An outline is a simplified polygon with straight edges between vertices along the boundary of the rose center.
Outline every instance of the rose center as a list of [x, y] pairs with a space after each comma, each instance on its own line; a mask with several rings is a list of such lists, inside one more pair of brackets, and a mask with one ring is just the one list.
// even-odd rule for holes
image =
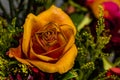
[[43, 35], [41, 36], [43, 41], [44, 39], [50, 47], [52, 45], [57, 41], [57, 33], [55, 28], [52, 29], [47, 31], [41, 34]]
[[56, 28], [53, 28], [49, 29], [45, 31], [38, 33], [36, 35], [37, 40], [43, 48], [47, 51], [48, 51], [48, 49], [56, 44], [57, 44], [57, 33]]

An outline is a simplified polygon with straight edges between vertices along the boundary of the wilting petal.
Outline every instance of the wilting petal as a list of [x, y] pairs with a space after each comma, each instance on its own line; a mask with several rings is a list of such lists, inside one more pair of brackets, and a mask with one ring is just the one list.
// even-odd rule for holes
[[74, 36], [76, 34], [76, 30], [74, 25], [71, 20], [70, 17], [59, 8], [58, 8], [53, 5], [52, 7], [51, 7], [47, 10], [38, 15], [37, 17], [38, 21], [37, 19], [39, 25], [40, 23], [43, 27], [45, 24], [51, 23], [49, 22], [57, 23], [59, 25], [65, 24], [69, 24], [72, 28], [74, 32]]
[[65, 52], [67, 53], [56, 63], [55, 64], [43, 62], [41, 61], [37, 61], [33, 60], [35, 61], [31, 60], [28, 60], [28, 62], [29, 62], [40, 69], [41, 70], [45, 72], [52, 73], [59, 72], [61, 74], [66, 72], [73, 67], [75, 58], [77, 54], [77, 49], [75, 45], [74, 45], [71, 47], [72, 48], [67, 51], [69, 52]]
[[[22, 49], [21, 44], [22, 40], [20, 38], [19, 42], [19, 46], [16, 48], [10, 48], [8, 52], [8, 56], [12, 58], [13, 57], [19, 61], [20, 62], [24, 64], [26, 64], [32, 66], [29, 62], [26, 61], [26, 57], [25, 56], [22, 52]], [[23, 58], [24, 58], [24, 59], [23, 60]]]
[[21, 54], [22, 56], [21, 49], [21, 45], [20, 45], [16, 48], [10, 48], [10, 49], [8, 53], [9, 57], [13, 57], [16, 56], [21, 58], [22, 57]]
[[26, 59], [22, 59], [23, 57], [21, 50], [21, 46], [20, 45], [16, 48], [11, 48], [8, 53], [9, 53], [9, 57], [14, 57], [15, 58], [20, 62], [24, 64], [26, 64], [32, 66], [29, 62], [26, 61]]

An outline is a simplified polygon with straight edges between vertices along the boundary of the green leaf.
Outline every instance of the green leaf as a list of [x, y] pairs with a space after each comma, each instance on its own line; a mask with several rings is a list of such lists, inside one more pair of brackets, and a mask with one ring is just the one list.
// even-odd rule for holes
[[5, 76], [5, 73], [2, 71], [0, 71], [0, 76]]
[[72, 20], [76, 27], [77, 26], [80, 24], [84, 17], [84, 14], [74, 13], [75, 14], [71, 14], [70, 16]]
[[11, 65], [18, 64], [18, 61], [11, 61], [7, 64], [10, 66]]
[[90, 24], [91, 20], [92, 21], [89, 16], [88, 14], [86, 15], [85, 15], [83, 19], [79, 24], [77, 28], [78, 32], [79, 31], [84, 27], [89, 24]]
[[102, 58], [104, 67], [105, 70], [108, 70], [113, 67], [113, 64], [109, 61], [108, 61], [106, 57], [104, 57]]
[[77, 72], [73, 70], [72, 70], [68, 72], [67, 72], [62, 79], [63, 80], [68, 80], [73, 78], [77, 78], [78, 76]]

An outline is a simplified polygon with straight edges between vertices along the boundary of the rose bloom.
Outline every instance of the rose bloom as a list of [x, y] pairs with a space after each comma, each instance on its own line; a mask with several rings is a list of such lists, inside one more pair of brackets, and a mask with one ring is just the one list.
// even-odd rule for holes
[[77, 49], [74, 42], [75, 42], [76, 29], [74, 25], [68, 15], [64, 13], [61, 9], [56, 7], [53, 5], [47, 10], [43, 12], [36, 16], [31, 13], [28, 15], [24, 24], [24, 31], [23, 36], [20, 40], [19, 46], [16, 48], [10, 48], [8, 52], [9, 57], [17, 59], [20, 62], [24, 64], [28, 65], [32, 67], [36, 67], [40, 70], [44, 72], [51, 73], [55, 73], [57, 72], [61, 74], [66, 72], [72, 68], [74, 64], [74, 61], [76, 57], [77, 53]]

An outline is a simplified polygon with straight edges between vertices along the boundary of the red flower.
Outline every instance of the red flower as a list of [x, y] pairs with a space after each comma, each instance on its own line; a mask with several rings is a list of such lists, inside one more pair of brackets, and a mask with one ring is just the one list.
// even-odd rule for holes
[[[117, 47], [115, 46], [120, 46], [120, 9], [118, 5], [112, 2], [104, 2], [103, 4], [104, 10], [109, 14], [106, 14], [104, 15], [105, 19], [109, 20], [109, 24], [108, 22], [109, 26], [110, 32], [112, 36], [111, 41], [113, 44], [113, 46]], [[111, 6], [111, 7], [110, 8], [110, 6]]]
[[[106, 74], [107, 77], [109, 77], [113, 75], [120, 76], [120, 68], [116, 67], [114, 67], [110, 69]], [[111, 77], [110, 80], [113, 80]]]
[[48, 73], [43, 72], [38, 69], [39, 68], [33, 67], [30, 69], [34, 72], [33, 73], [31, 76], [30, 74], [28, 78], [30, 79], [28, 80], [54, 80], [54, 74]]

